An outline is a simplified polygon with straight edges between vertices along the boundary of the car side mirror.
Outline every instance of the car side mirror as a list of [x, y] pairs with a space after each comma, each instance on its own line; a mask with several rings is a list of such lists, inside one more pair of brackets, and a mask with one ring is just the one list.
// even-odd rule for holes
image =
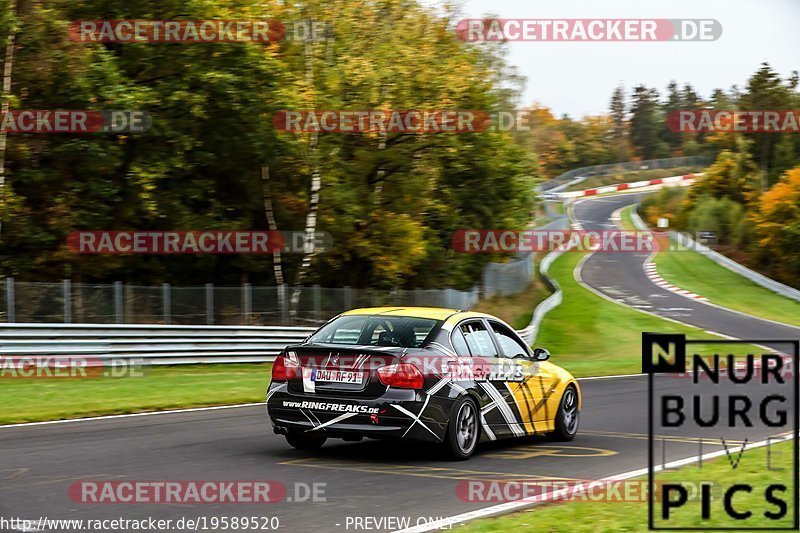
[[550, 353], [547, 349], [543, 348], [535, 348], [533, 351], [533, 360], [538, 361], [547, 361], [550, 357]]

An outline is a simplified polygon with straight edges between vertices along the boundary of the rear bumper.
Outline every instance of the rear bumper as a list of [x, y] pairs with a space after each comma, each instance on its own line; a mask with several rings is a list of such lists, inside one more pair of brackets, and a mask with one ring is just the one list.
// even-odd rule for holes
[[350, 439], [362, 437], [389, 438], [403, 438], [431, 442], [441, 442], [444, 437], [453, 401], [410, 390], [389, 390], [381, 397], [367, 400], [319, 395], [298, 395], [287, 391], [286, 384], [272, 383], [268, 391], [267, 400], [267, 411], [273, 426], [286, 430], [323, 435], [330, 438], [341, 438]]

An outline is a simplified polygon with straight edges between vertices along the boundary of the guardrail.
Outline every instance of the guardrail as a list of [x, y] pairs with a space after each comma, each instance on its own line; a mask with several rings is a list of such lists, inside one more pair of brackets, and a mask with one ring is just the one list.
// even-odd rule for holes
[[696, 177], [701, 177], [703, 173], [688, 174], [648, 180], [617, 184], [575, 191], [549, 193], [560, 199], [576, 198], [581, 197], [600, 195], [643, 188], [658, 188], [670, 186], [687, 186], [693, 184]]
[[56, 324], [9, 324], [0, 326], [0, 358], [18, 358], [44, 356], [78, 357], [101, 361], [105, 364], [114, 365], [132, 361], [145, 365], [201, 364], [217, 363], [257, 363], [273, 361], [282, 349], [289, 345], [300, 343], [317, 329], [312, 327], [249, 326], [172, 326], [148, 325]]
[[548, 272], [550, 267], [555, 260], [562, 255], [563, 251], [554, 251], [546, 255], [540, 264], [539, 270], [543, 280], [553, 292], [550, 296], [538, 304], [534, 310], [531, 321], [526, 328], [518, 332], [525, 342], [532, 346], [536, 340], [540, 327], [545, 315], [561, 304], [563, 300], [563, 293], [561, 288], [557, 281], [549, 277]]
[[560, 175], [539, 185], [540, 191], [545, 192], [552, 190], [578, 178], [605, 175], [617, 172], [624, 172], [641, 170], [664, 169], [688, 166], [706, 166], [712, 162], [711, 158], [704, 156], [684, 156], [678, 157], [616, 163], [596, 165], [571, 170]]
[[310, 327], [254, 326], [177, 326], [142, 325], [63, 324], [8, 324], [0, 326], [0, 357], [51, 356], [79, 356], [113, 362], [117, 360], [133, 360], [149, 365], [216, 363], [250, 363], [271, 361], [285, 346], [301, 342], [317, 328]]

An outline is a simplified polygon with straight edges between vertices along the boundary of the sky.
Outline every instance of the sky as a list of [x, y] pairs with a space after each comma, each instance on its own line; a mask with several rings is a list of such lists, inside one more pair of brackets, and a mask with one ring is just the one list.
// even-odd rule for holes
[[641, 84], [657, 88], [663, 96], [669, 81], [688, 82], [705, 98], [716, 88], [742, 87], [765, 60], [785, 78], [800, 67], [800, 0], [461, 0], [463, 18], [476, 18], [491, 15], [501, 18], [562, 18], [717, 19], [723, 28], [719, 40], [708, 42], [511, 42], [506, 44], [509, 54], [507, 59], [527, 79], [521, 104], [538, 102], [551, 108], [558, 115], [566, 113], [576, 118], [607, 112], [612, 90], [622, 83], [630, 94], [632, 87]]

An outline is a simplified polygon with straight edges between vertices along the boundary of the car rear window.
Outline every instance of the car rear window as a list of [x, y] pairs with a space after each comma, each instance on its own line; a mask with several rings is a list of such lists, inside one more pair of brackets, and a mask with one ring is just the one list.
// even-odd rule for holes
[[407, 348], [421, 347], [427, 344], [442, 325], [442, 321], [424, 318], [371, 315], [350, 315], [338, 317], [324, 326], [309, 338], [309, 342], [316, 343], [351, 345], [393, 346]]

